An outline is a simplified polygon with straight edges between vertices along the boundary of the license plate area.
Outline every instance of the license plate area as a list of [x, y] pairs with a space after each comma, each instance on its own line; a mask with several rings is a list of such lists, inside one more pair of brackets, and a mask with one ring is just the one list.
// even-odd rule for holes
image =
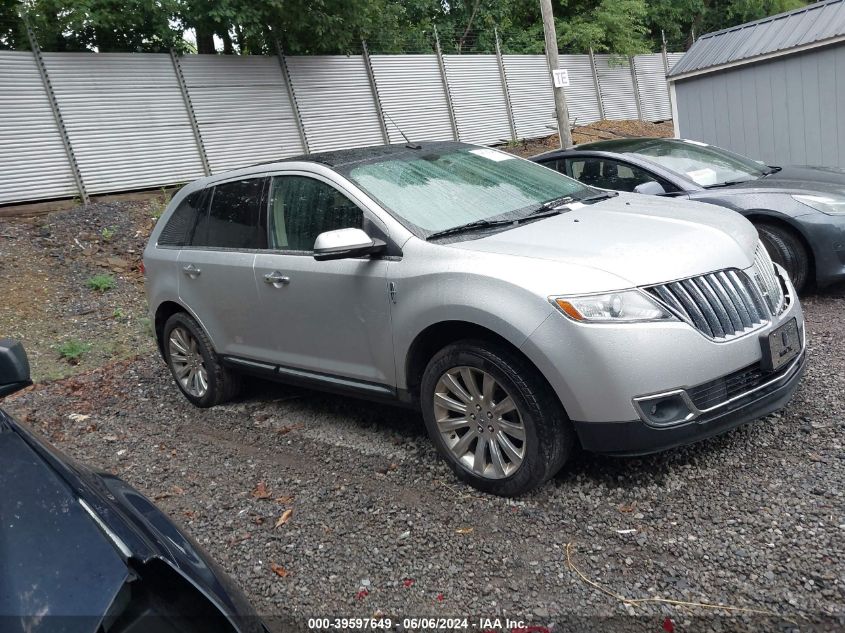
[[801, 350], [802, 344], [796, 318], [792, 318], [771, 332], [762, 341], [763, 363], [763, 370], [772, 372], [776, 371], [798, 356]]

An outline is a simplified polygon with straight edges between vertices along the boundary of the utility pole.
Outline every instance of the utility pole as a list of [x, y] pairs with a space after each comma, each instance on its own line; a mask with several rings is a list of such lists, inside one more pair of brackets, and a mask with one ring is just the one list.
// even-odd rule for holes
[[540, 4], [544, 28], [545, 46], [547, 61], [552, 82], [561, 148], [566, 149], [573, 145], [569, 121], [568, 109], [563, 88], [555, 86], [553, 71], [559, 69], [558, 49], [551, 0], [540, 0]]

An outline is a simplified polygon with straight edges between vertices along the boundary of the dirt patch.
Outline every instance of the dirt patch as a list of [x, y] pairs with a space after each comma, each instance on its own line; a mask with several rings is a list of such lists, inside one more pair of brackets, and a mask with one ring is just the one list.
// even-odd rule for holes
[[[672, 137], [674, 133], [672, 121], [668, 121], [657, 123], [635, 120], [602, 120], [591, 124], [582, 126], [576, 126], [573, 130], [573, 143], [579, 144], [608, 139], [643, 137]], [[525, 140], [499, 147], [503, 150], [525, 158], [560, 148], [559, 136], [555, 134], [544, 138]]]
[[140, 266], [143, 249], [152, 228], [163, 207], [163, 201], [98, 203], [64, 210], [33, 218], [5, 218], [0, 221], [0, 285], [5, 290], [0, 310], [0, 335], [19, 339], [25, 344], [32, 366], [33, 378], [39, 382], [93, 369], [107, 362], [153, 349], [154, 344], [150, 334]]

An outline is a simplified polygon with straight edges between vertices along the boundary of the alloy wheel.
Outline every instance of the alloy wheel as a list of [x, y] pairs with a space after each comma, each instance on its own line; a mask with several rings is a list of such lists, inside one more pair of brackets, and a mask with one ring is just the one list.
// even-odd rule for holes
[[505, 388], [490, 374], [475, 367], [462, 366], [449, 369], [438, 379], [433, 398], [435, 421], [444, 443], [455, 458], [476, 475], [491, 479], [501, 479], [513, 475], [522, 464], [525, 457], [526, 441], [526, 432], [522, 417], [514, 400]]
[[208, 374], [204, 359], [199, 349], [197, 340], [186, 328], [179, 326], [171, 331], [169, 338], [169, 353], [170, 361], [175, 377], [186, 392], [195, 397], [200, 398], [204, 396], [208, 389]]

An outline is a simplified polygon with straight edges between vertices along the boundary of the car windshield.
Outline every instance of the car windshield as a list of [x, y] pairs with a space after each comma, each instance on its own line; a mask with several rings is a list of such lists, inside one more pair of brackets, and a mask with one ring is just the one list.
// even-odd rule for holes
[[719, 148], [695, 141], [683, 140], [653, 141], [631, 152], [645, 157], [671, 170], [684, 175], [700, 186], [705, 187], [719, 186], [728, 183], [755, 180], [769, 172], [764, 164]]
[[553, 170], [493, 149], [477, 147], [448, 147], [439, 151], [422, 149], [351, 165], [342, 170], [346, 176], [379, 202], [410, 228], [424, 237], [470, 223], [511, 217], [515, 220], [541, 208], [545, 203], [571, 197], [583, 197], [595, 191]]

